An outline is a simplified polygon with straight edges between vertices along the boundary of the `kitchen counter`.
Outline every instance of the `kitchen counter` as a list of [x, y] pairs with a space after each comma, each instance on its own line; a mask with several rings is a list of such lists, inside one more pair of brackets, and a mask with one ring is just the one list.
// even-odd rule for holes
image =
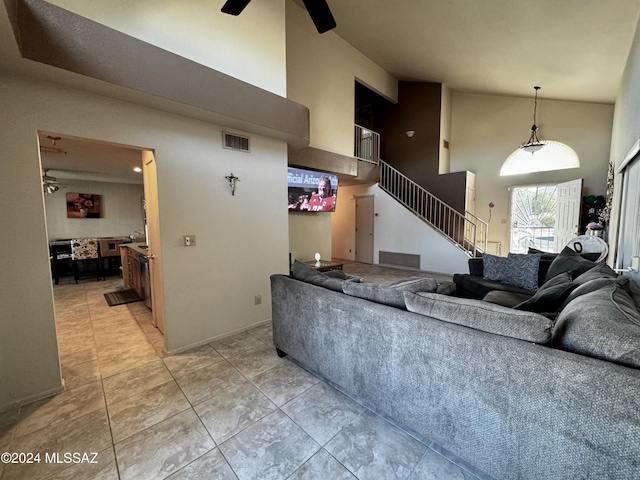
[[143, 242], [136, 242], [134, 243], [130, 243], [121, 245], [120, 248], [127, 248], [139, 254], [143, 255], [147, 255], [148, 253], [148, 246]]

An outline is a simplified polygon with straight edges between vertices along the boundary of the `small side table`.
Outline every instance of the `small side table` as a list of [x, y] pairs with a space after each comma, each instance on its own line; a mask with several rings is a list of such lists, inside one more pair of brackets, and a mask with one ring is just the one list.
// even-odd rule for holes
[[336, 262], [330, 261], [322, 261], [322, 260], [318, 262], [314, 261], [304, 262], [306, 264], [312, 267], [321, 272], [325, 272], [335, 270], [343, 270], [343, 263]]

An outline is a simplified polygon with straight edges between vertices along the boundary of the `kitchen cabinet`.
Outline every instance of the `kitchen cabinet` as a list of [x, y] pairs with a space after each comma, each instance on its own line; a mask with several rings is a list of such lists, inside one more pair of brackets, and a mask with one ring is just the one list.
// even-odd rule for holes
[[144, 294], [143, 289], [143, 281], [141, 273], [141, 263], [139, 257], [141, 253], [138, 249], [145, 248], [135, 244], [131, 244], [129, 245], [121, 245], [120, 248], [123, 271], [124, 288], [134, 290], [142, 299]]

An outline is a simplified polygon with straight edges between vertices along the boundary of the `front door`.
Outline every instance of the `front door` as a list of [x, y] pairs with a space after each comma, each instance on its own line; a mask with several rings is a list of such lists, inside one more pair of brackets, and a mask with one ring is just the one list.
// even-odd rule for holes
[[582, 179], [578, 179], [571, 181], [562, 183], [557, 186], [556, 220], [555, 229], [555, 251], [560, 253], [569, 241], [579, 235], [580, 214], [582, 195]]
[[146, 204], [146, 208], [149, 266], [150, 286], [152, 306], [152, 312], [154, 325], [164, 334], [165, 332], [165, 317], [161, 252], [159, 217], [157, 187], [157, 178], [155, 158], [153, 152], [148, 150], [143, 150], [142, 155], [144, 190]]
[[373, 264], [373, 251], [374, 201], [374, 196], [362, 196], [356, 198], [356, 249], [355, 260], [362, 263]]

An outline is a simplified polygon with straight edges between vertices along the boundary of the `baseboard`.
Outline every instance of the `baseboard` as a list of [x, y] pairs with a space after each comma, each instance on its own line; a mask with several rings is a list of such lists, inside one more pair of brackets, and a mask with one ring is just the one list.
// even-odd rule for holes
[[264, 324], [271, 322], [271, 318], [257, 322], [248, 326], [244, 327], [222, 334], [215, 336], [205, 340], [201, 341], [182, 347], [168, 351], [167, 352], [168, 356], [179, 354], [187, 351], [221, 339], [225, 338], [247, 331]]
[[394, 252], [380, 251], [379, 254], [379, 265], [382, 265], [391, 267], [418, 270], [420, 269], [420, 255]]
[[4, 405], [0, 406], [0, 414], [34, 402], [51, 397], [58, 394], [63, 392], [66, 389], [62, 385], [61, 386], [30, 396], [19, 399]]

